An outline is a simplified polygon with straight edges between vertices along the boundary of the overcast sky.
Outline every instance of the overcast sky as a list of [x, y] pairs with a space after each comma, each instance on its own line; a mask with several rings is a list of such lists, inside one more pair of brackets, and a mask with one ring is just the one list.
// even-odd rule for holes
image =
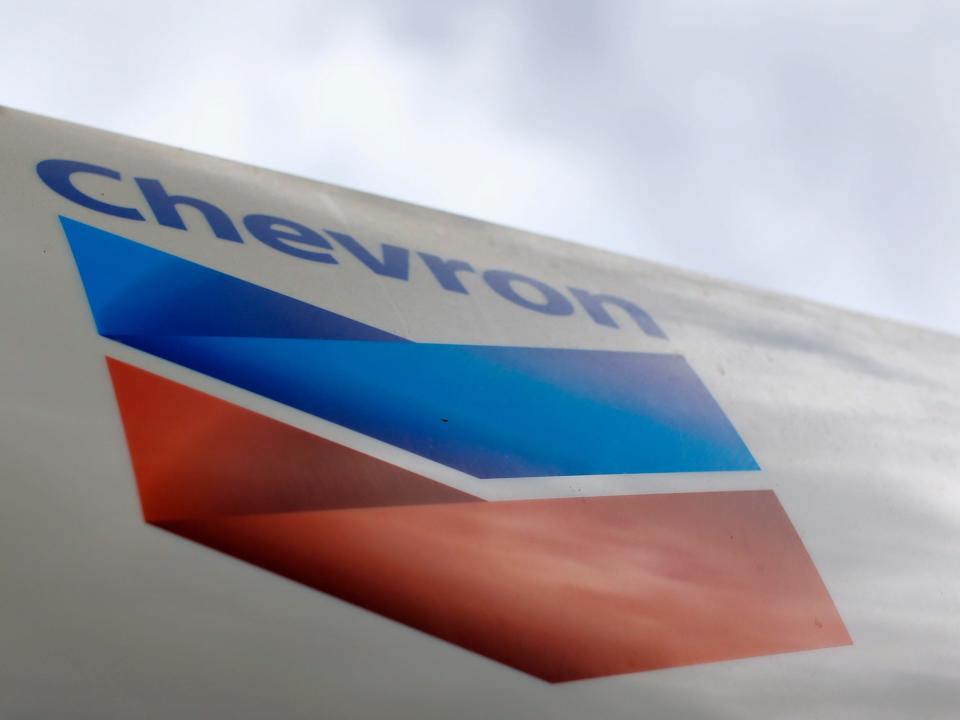
[[594, 245], [726, 278], [960, 333], [960, 6], [957, 2], [808, 0], [793, 2], [762, 0], [631, 2], [497, 1], [287, 2], [0, 2], [0, 103]]

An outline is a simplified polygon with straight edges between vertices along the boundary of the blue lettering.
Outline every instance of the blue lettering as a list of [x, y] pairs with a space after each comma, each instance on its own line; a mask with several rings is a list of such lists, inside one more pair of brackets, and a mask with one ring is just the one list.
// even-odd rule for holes
[[[335, 247], [324, 235], [298, 222], [267, 214], [248, 214], [242, 222], [251, 235], [269, 247], [292, 256], [323, 264], [337, 264], [338, 260], [330, 253]], [[87, 162], [50, 158], [37, 163], [36, 171], [42, 182], [59, 195], [83, 207], [112, 216], [144, 222], [145, 217], [138, 209], [105, 202], [80, 191], [73, 183], [74, 174], [91, 174], [122, 182], [121, 172]], [[201, 213], [217, 238], [240, 243], [244, 242], [231, 218], [221, 209], [208, 201], [184, 195], [170, 195], [157, 179], [137, 177], [135, 181], [159, 225], [187, 230], [178, 208], [186, 205]], [[487, 270], [481, 274], [485, 282], [495, 293], [521, 307], [547, 315], [566, 316], [574, 314], [575, 306], [563, 293], [541, 281], [518, 273], [502, 270]], [[608, 309], [615, 306], [648, 336], [666, 339], [666, 334], [646, 311], [634, 303], [618, 296], [569, 287], [569, 291], [596, 324], [614, 328], [621, 328]], [[382, 242], [380, 257], [376, 256], [350, 235], [326, 229], [326, 234], [370, 270], [379, 275], [407, 281], [410, 273], [410, 249]], [[468, 261], [447, 259], [425, 252], [417, 253], [442, 288], [451, 292], [469, 294], [460, 274], [478, 272]], [[518, 293], [518, 286], [529, 288], [525, 294]]]
[[377, 274], [402, 280], [409, 280], [409, 251], [404, 248], [384, 243], [382, 245], [382, 259], [376, 257], [351, 236], [331, 230], [324, 230], [369, 269]]
[[119, 181], [123, 178], [120, 173], [111, 169], [89, 163], [58, 159], [48, 159], [38, 163], [36, 168], [39, 178], [53, 191], [67, 199], [91, 210], [127, 219], [145, 221], [144, 216], [136, 209], [111, 204], [91, 197], [79, 191], [72, 183], [72, 175], [76, 173], [85, 173], [98, 175]]
[[148, 203], [158, 223], [164, 226], [183, 230], [187, 229], [177, 208], [181, 205], [187, 205], [197, 210], [204, 216], [214, 233], [219, 238], [235, 242], [243, 242], [233, 223], [224, 211], [207, 201], [183, 195], [169, 195], [158, 180], [138, 177], [135, 180]]
[[[557, 290], [542, 282], [518, 273], [498, 270], [489, 270], [483, 273], [483, 278], [492, 289], [506, 299], [528, 309], [547, 314], [564, 316], [572, 314], [574, 310], [573, 304]], [[532, 287], [543, 295], [543, 301], [538, 303], [530, 300], [519, 294], [513, 287], [514, 283], [523, 283]]]
[[446, 290], [459, 293], [468, 294], [468, 291], [457, 276], [457, 272], [475, 272], [474, 268], [467, 262], [454, 259], [444, 259], [434, 255], [418, 251], [418, 254], [430, 270], [441, 286]]
[[310, 248], [321, 248], [332, 250], [334, 246], [317, 232], [299, 223], [270, 215], [252, 214], [244, 217], [244, 225], [254, 237], [270, 247], [293, 256], [321, 263], [336, 264], [337, 260], [328, 253], [318, 252]]
[[570, 287], [570, 291], [596, 323], [615, 328], [620, 327], [604, 306], [609, 304], [623, 309], [648, 336], [667, 339], [666, 335], [647, 312], [632, 302], [611, 294], [596, 294], [581, 289]]

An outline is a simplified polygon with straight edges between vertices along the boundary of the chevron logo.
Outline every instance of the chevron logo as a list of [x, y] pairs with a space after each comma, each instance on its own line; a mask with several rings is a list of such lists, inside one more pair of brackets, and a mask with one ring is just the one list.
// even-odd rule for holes
[[[146, 522], [384, 616], [544, 680], [554, 682], [849, 644], [851, 639], [807, 551], [774, 493], [768, 490], [490, 501], [110, 357], [107, 361], [122, 419]], [[419, 343], [68, 218], [60, 218], [100, 335], [480, 479], [760, 469], [729, 420], [682, 356], [677, 354]]]

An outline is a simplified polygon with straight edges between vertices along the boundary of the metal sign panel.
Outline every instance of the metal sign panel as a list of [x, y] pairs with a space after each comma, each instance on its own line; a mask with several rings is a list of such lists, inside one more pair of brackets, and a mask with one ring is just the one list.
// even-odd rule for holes
[[951, 481], [960, 460], [955, 430], [960, 420], [960, 340], [749, 289], [488, 224], [12, 111], [0, 112], [2, 250], [0, 387], [3, 494], [0, 540], [9, 579], [1, 592], [0, 709], [7, 715], [306, 717], [635, 717], [639, 707], [658, 717], [949, 716], [959, 698], [960, 583], [953, 550], [960, 535], [960, 490]]

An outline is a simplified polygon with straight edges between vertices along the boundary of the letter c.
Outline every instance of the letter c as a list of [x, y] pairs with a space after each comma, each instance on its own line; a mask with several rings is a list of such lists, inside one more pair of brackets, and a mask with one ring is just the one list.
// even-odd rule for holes
[[110, 204], [91, 197], [79, 191], [73, 184], [71, 178], [74, 173], [86, 173], [99, 175], [120, 181], [122, 177], [120, 173], [111, 169], [88, 163], [59, 159], [49, 159], [37, 163], [36, 171], [42, 181], [51, 189], [63, 197], [87, 208], [103, 213], [127, 219], [142, 221], [146, 218], [136, 209]]

